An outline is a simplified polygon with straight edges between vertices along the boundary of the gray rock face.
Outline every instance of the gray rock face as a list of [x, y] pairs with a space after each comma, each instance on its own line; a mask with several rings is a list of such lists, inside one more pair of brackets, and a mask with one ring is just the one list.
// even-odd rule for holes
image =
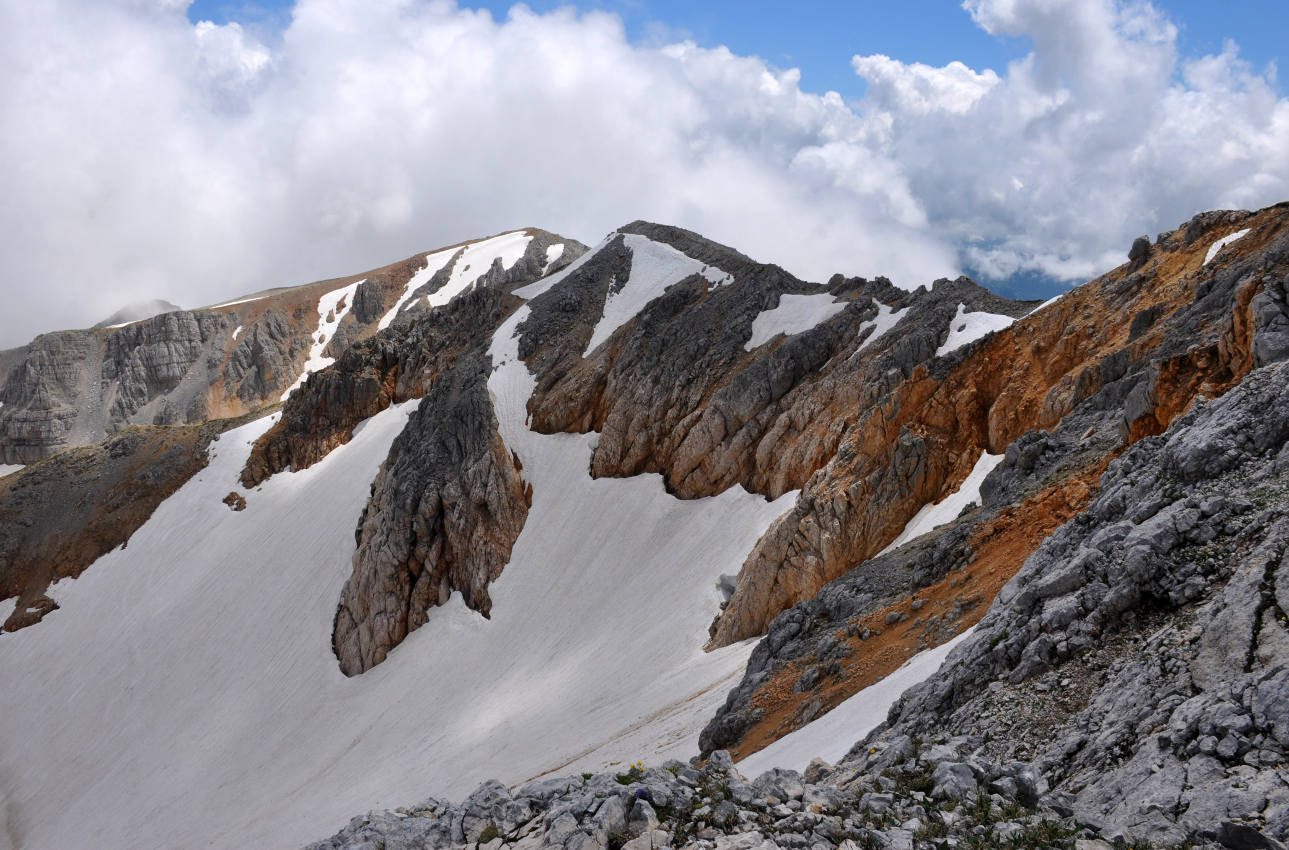
[[217, 313], [180, 311], [164, 314], [109, 332], [105, 339], [101, 379], [109, 388], [106, 398], [106, 427], [114, 430], [118, 424], [129, 422], [149, 403], [175, 392], [189, 376], [193, 377], [188, 392], [175, 394], [159, 406], [153, 416], [153, 424], [178, 424], [205, 419], [205, 397], [210, 383], [206, 367], [193, 374], [194, 367], [203, 356], [213, 355], [212, 340], [227, 327], [227, 318]]
[[356, 675], [379, 663], [408, 633], [427, 622], [429, 608], [447, 603], [453, 591], [460, 591], [467, 605], [487, 617], [492, 604], [486, 586], [499, 575], [523, 526], [531, 500], [531, 488], [522, 479], [520, 463], [501, 440], [486, 383], [490, 362], [484, 354], [466, 356], [427, 393], [395, 442], [372, 487], [372, 496], [359, 522], [353, 575], [346, 581], [335, 620], [332, 645], [345, 675]]
[[804, 782], [794, 771], [762, 776], [748, 783], [718, 750], [710, 763], [696, 771], [675, 761], [631, 775], [606, 773], [526, 785], [511, 791], [496, 782], [486, 783], [458, 805], [431, 799], [415, 807], [357, 817], [332, 837], [309, 846], [308, 850], [375, 848], [453, 848], [503, 846], [532, 850], [537, 848], [655, 850], [666, 847], [712, 850], [858, 850], [862, 847], [922, 847], [930, 835], [947, 846], [1004, 846], [1067, 847], [1080, 832], [1071, 818], [1045, 807], [1027, 805], [1007, 788], [1015, 788], [1018, 768], [977, 761], [950, 764], [951, 772], [976, 777], [1000, 790], [962, 800], [936, 800], [920, 789], [929, 774], [940, 775], [946, 766], [922, 754], [895, 762], [880, 777], [849, 778], [845, 790], [836, 784]]
[[[1289, 470], [1277, 462], [1289, 441], [1289, 363], [1279, 362], [1257, 370], [1221, 399], [1195, 407], [1162, 436], [1143, 439], [1110, 466], [1089, 509], [1045, 541], [996, 600], [970, 641], [957, 649], [937, 676], [906, 693], [892, 710], [888, 727], [872, 735], [866, 747], [931, 728], [998, 736], [980, 751], [1004, 758], [1009, 751], [995, 682], [1038, 696], [1072, 677], [1082, 655], [1139, 633], [1122, 651], [1112, 652], [1075, 712], [1038, 736], [1037, 765], [1055, 794], [1066, 794], [1076, 819], [1108, 836], [1168, 843], [1217, 840], [1226, 822], [1282, 842], [1289, 834], [1289, 788], [1281, 777], [1289, 752], [1289, 620], [1280, 598], [1280, 576], [1289, 574]], [[840, 767], [865, 770], [870, 760], [861, 746]], [[1046, 617], [1047, 612], [1069, 609], [1076, 616]]]
[[260, 317], [240, 335], [229, 357], [225, 372], [225, 396], [236, 397], [249, 405], [279, 394], [294, 381], [300, 359], [308, 349], [307, 340], [290, 324], [282, 310], [270, 310]]
[[289, 469], [304, 470], [350, 439], [356, 425], [394, 403], [424, 396], [430, 387], [456, 365], [462, 354], [477, 348], [520, 303], [518, 298], [503, 296], [494, 290], [484, 288], [465, 293], [447, 305], [413, 321], [400, 322], [346, 350], [334, 364], [310, 376], [284, 403], [281, 420], [257, 442], [242, 474], [243, 486], [252, 487], [274, 474]]
[[0, 463], [31, 463], [58, 449], [80, 440], [83, 432], [90, 430], [89, 416], [81, 408], [79, 401], [88, 391], [92, 367], [100, 361], [99, 344], [95, 335], [82, 331], [68, 331], [42, 335], [29, 345], [23, 358], [8, 371], [0, 399]]
[[[161, 303], [111, 319], [88, 331], [70, 331], [43, 335], [21, 350], [0, 353], [0, 463], [31, 463], [69, 446], [92, 444], [130, 425], [191, 424], [214, 418], [240, 415], [276, 402], [301, 373], [318, 324], [313, 307], [322, 293], [353, 278], [273, 291], [220, 308], [186, 311]], [[328, 357], [339, 358], [348, 346], [372, 335], [379, 320], [395, 302], [408, 280], [423, 264], [423, 256], [370, 272], [354, 293], [352, 305], [323, 350]], [[587, 249], [580, 243], [534, 229], [526, 254], [509, 269], [481, 269], [476, 286], [509, 292], [573, 261]], [[546, 267], [546, 248], [558, 242], [565, 246], [560, 259]], [[132, 321], [124, 327], [108, 327], [118, 321]]]

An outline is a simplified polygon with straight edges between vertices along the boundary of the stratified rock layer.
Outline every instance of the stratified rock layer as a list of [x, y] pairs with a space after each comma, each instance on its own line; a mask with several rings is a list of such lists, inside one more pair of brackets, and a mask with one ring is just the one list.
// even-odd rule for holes
[[432, 386], [395, 442], [372, 487], [372, 496], [358, 524], [354, 571], [343, 589], [333, 631], [333, 646], [343, 672], [353, 676], [379, 663], [407, 634], [427, 622], [430, 607], [446, 604], [454, 591], [461, 593], [466, 605], [488, 617], [491, 605], [486, 585], [500, 575], [526, 519], [531, 500], [531, 488], [523, 481], [519, 459], [507, 450], [499, 434], [486, 382], [491, 361], [475, 350]]
[[[206, 309], [168, 312], [121, 326], [44, 334], [22, 349], [0, 352], [0, 464], [30, 463], [68, 447], [91, 444], [132, 425], [193, 424], [215, 418], [237, 416], [277, 403], [303, 371], [312, 346], [321, 346], [323, 356], [338, 357], [348, 346], [375, 334], [381, 319], [404, 297], [406, 288], [426, 262], [423, 254], [363, 274], [270, 291]], [[506, 292], [566, 265], [585, 252], [585, 245], [531, 228], [522, 254], [506, 269], [498, 259], [490, 268], [479, 268], [466, 288], [484, 286]], [[318, 299], [350, 285], [357, 285], [342, 317], [328, 340], [319, 331]], [[438, 274], [404, 304], [398, 318], [405, 321], [426, 311], [425, 295], [443, 283]], [[443, 274], [449, 274], [473, 242], [442, 249], [454, 253]], [[548, 248], [563, 245], [557, 260], [547, 263]]]
[[[1144, 264], [1123, 266], [983, 341], [966, 358], [914, 376], [865, 417], [866, 426], [849, 432], [836, 459], [809, 481], [794, 510], [769, 530], [745, 565], [736, 592], [718, 624], [717, 638], [738, 636], [770, 616], [767, 639], [753, 652], [746, 676], [703, 734], [703, 749], [727, 748], [743, 756], [799, 727], [900, 666], [915, 650], [942, 642], [979, 620], [988, 604], [1049, 533], [1085, 509], [1107, 464], [1131, 444], [1161, 431], [1199, 398], [1219, 395], [1285, 348], [1284, 286], [1289, 270], [1289, 209], [1278, 207], [1258, 213], [1207, 214], [1161, 238]], [[888, 505], [907, 506], [909, 490], [900, 483], [939, 458], [973, 445], [1006, 456], [982, 484], [980, 506], [922, 540], [880, 557], [872, 556], [895, 535], [881, 530]], [[1207, 247], [1234, 229], [1251, 231], [1207, 266]], [[849, 570], [816, 594], [815, 585], [828, 577], [831, 564], [850, 564]], [[803, 599], [774, 620], [780, 600]]]
[[893, 709], [888, 722], [840, 766], [862, 772], [871, 769], [872, 755], [930, 731], [974, 735], [981, 758], [1033, 760], [1051, 789], [1046, 800], [1110, 837], [1170, 844], [1217, 839], [1236, 833], [1282, 840], [1289, 838], [1289, 787], [1282, 779], [1289, 760], [1289, 566], [1289, 364], [1281, 362], [1258, 369], [1222, 399], [1197, 406], [1161, 436], [1142, 440], [1110, 466], [1089, 508], [1042, 543], [996, 600], [968, 642], [957, 648], [936, 676], [905, 694]]

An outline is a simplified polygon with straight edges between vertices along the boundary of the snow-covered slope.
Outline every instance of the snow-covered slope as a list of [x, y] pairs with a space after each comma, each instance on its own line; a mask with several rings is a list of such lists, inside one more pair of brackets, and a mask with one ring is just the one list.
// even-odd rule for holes
[[658, 476], [592, 480], [586, 472], [594, 435], [538, 436], [525, 428], [523, 409], [533, 380], [516, 356], [519, 312], [497, 333], [491, 387], [506, 444], [520, 455], [533, 490], [533, 505], [504, 574], [492, 586], [492, 620], [486, 620], [453, 600], [369, 673], [347, 680], [329, 649], [332, 618], [353, 550], [353, 529], [368, 494], [368, 486], [413, 403], [394, 406], [358, 427], [353, 440], [305, 471], [276, 475], [249, 495], [247, 510], [235, 513], [219, 501], [234, 487], [252, 441], [271, 424], [265, 419], [224, 434], [210, 466], [161, 506], [125, 548], [109, 553], [59, 595], [62, 608], [42, 624], [0, 638], [0, 681], [33, 683], [33, 687], [3, 689], [0, 731], [1, 847], [289, 847], [323, 835], [360, 810], [409, 804], [408, 794], [462, 794], [487, 777], [514, 783], [551, 770], [693, 754], [697, 718], [710, 715], [747, 659], [746, 643], [705, 655], [700, 648], [720, 599], [714, 582], [737, 568], [764, 529], [793, 502], [791, 492], [773, 503], [736, 489], [714, 498], [681, 502], [666, 494]]
[[747, 776], [754, 777], [771, 768], [781, 768], [804, 771], [812, 759], [819, 758], [830, 763], [837, 763], [859, 741], [886, 719], [889, 710], [902, 693], [933, 675], [954, 647], [968, 638], [974, 629], [968, 629], [941, 645], [914, 655], [897, 670], [880, 681], [858, 692], [824, 715], [738, 762], [739, 770]]

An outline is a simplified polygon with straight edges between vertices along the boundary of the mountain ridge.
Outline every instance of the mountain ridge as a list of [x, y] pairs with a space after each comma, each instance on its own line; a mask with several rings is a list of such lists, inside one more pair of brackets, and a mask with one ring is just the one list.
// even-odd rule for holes
[[[1278, 531], [1250, 550], [1251, 535], [1280, 526], [1284, 431], [1275, 415], [1289, 357], [1289, 204], [1260, 210], [1206, 213], [1133, 249], [1126, 264], [1050, 303], [1011, 302], [960, 278], [906, 292], [879, 278], [810, 283], [681, 229], [634, 221], [573, 258], [529, 234], [419, 255], [371, 301], [356, 278], [314, 285], [316, 324], [293, 356], [314, 364], [275, 413], [207, 443], [210, 463], [167, 479], [139, 441], [84, 449], [92, 464], [124, 458], [115, 476], [156, 475], [176, 488], [77, 580], [21, 596], [0, 639], [0, 676], [29, 680], [39, 665], [67, 671], [48, 686], [102, 702], [121, 730], [95, 742], [52, 735], [75, 719], [75, 708], [14, 696], [21, 710], [0, 723], [0, 776], [20, 789], [5, 828], [41, 847], [76, 841], [78, 821], [102, 825], [109, 845], [138, 840], [145, 815], [108, 786], [148, 788], [157, 833], [180, 845], [223, 825], [218, 842], [302, 843], [317, 823], [418, 787], [459, 790], [495, 772], [514, 782], [554, 769], [590, 769], [592, 776], [510, 789], [487, 784], [460, 806], [433, 801], [402, 815], [360, 817], [326, 847], [407, 841], [418, 847], [502, 843], [587, 849], [631, 840], [715, 847], [922, 843], [986, 826], [966, 788], [1030, 812], [1008, 814], [1012, 837], [1052, 829], [1053, 843], [1134, 838], [1173, 843], [1284, 840], [1277, 785], [1285, 743], [1273, 718], [1289, 662], [1276, 560], [1286, 554]], [[910, 689], [878, 731], [856, 726], [856, 746], [842, 762], [744, 780], [734, 764], [770, 742], [808, 734], [813, 720], [884, 680], [911, 656], [964, 635], [939, 674]], [[21, 528], [13, 492], [104, 501], [64, 471], [66, 451], [0, 480], [1, 527]], [[169, 763], [163, 735], [196, 735], [175, 756], [204, 804], [132, 766]], [[599, 773], [634, 752], [668, 757], [703, 749], [709, 767]], [[1099, 738], [1092, 712], [1152, 701], [1166, 705]], [[138, 345], [171, 338], [192, 317], [146, 320]], [[165, 682], [193, 658], [210, 668], [180, 696]], [[1139, 553], [1121, 565], [1087, 554], [1092, 537]], [[1165, 786], [1145, 780], [1153, 755], [1176, 743]], [[1181, 707], [1232, 718], [1220, 732], [1174, 715]], [[1255, 512], [1240, 501], [1241, 474], [1270, 488]], [[98, 790], [82, 797], [62, 791], [74, 761]], [[246, 678], [261, 663], [276, 672], [281, 695]], [[1161, 675], [1130, 656], [1139, 645], [1166, 659]], [[1221, 649], [1247, 658], [1239, 671], [1205, 661]], [[1232, 795], [1233, 783], [1255, 781], [1261, 802]], [[95, 664], [135, 683], [119, 696]], [[197, 547], [162, 570], [179, 537]], [[477, 277], [468, 246], [494, 252]], [[116, 394], [142, 411], [161, 398]], [[271, 787], [296, 787], [307, 799], [283, 799]], [[9, 555], [0, 589], [18, 585]], [[100, 362], [130, 364], [139, 346]], [[1156, 725], [1182, 723], [1164, 745]]]

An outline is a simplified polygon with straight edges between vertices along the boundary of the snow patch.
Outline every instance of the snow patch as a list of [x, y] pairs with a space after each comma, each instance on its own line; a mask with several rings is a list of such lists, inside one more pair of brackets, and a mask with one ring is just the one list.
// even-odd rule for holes
[[547, 247], [545, 255], [545, 266], [548, 267], [557, 261], [563, 255], [565, 247], [563, 243], [556, 243]]
[[890, 306], [876, 301], [878, 314], [874, 319], [863, 323], [860, 327], [858, 336], [863, 336], [866, 329], [872, 327], [872, 332], [861, 342], [856, 351], [861, 351], [897, 325], [908, 311], [908, 307], [895, 311]]
[[237, 340], [239, 336], [243, 329], [243, 325], [239, 325], [234, 331], [232, 335], [232, 340]]
[[334, 362], [334, 358], [325, 356], [323, 352], [341, 321], [353, 305], [354, 295], [358, 286], [363, 283], [364, 279], [324, 294], [318, 301], [319, 325], [312, 338], [312, 344], [304, 369], [294, 383], [281, 395], [280, 400], [284, 402], [295, 389], [304, 383], [309, 374], [324, 368]]
[[494, 260], [500, 260], [502, 268], [508, 270], [523, 256], [532, 237], [523, 231], [515, 231], [468, 245], [457, 258], [450, 278], [441, 288], [427, 296], [427, 303], [431, 308], [444, 305], [463, 292], [490, 270]]
[[618, 235], [616, 231], [607, 236], [597, 245], [562, 270], [526, 286], [513, 290], [512, 294], [528, 300], [532, 300], [550, 289], [587, 263], [602, 250]]
[[494, 336], [489, 384], [507, 448], [517, 453], [533, 490], [533, 504], [504, 573], [491, 586], [491, 621], [455, 602], [439, 609], [380, 665], [354, 679], [342, 676], [330, 647], [332, 621], [354, 550], [353, 528], [369, 497], [369, 485], [418, 400], [395, 405], [361, 424], [352, 439], [306, 470], [276, 475], [248, 494], [248, 509], [233, 513], [220, 501], [236, 483], [253, 441], [277, 420], [271, 417], [222, 434], [209, 466], [161, 505], [124, 547], [101, 558], [61, 593], [58, 621], [7, 636], [0, 657], [0, 681], [40, 681], [42, 687], [11, 692], [0, 717], [0, 772], [28, 848], [95, 846], [301, 846], [337, 830], [356, 812], [407, 805], [430, 794], [459, 799], [488, 777], [514, 784], [546, 772], [607, 769], [613, 762], [686, 758], [697, 750], [697, 734], [740, 675], [754, 641], [706, 653], [707, 627], [719, 606], [715, 581], [736, 571], [765, 529], [794, 504], [795, 492], [770, 503], [737, 487], [715, 497], [682, 501], [667, 494], [659, 475], [594, 480], [587, 473], [594, 435], [539, 435], [527, 430], [524, 410], [535, 380], [519, 358], [515, 332], [529, 311], [524, 306]]
[[4, 477], [19, 471], [25, 468], [25, 465], [19, 464], [0, 464], [0, 478]]
[[1239, 240], [1249, 233], [1250, 229], [1247, 228], [1231, 234], [1218, 240], [1211, 245], [1207, 252], [1204, 262], [1205, 265], [1212, 261], [1223, 248]]
[[848, 305], [849, 301], [836, 301], [833, 295], [825, 293], [803, 295], [783, 294], [775, 308], [763, 311], [753, 321], [750, 338], [744, 344], [744, 349], [750, 351], [768, 342], [780, 334], [791, 336], [808, 330], [841, 312]]
[[[15, 596], [10, 599], [4, 600], [0, 600], [0, 625], [3, 625], [14, 612], [17, 606], [18, 598]], [[0, 630], [0, 638], [4, 637], [5, 633]]]
[[960, 303], [955, 316], [950, 325], [950, 332], [945, 342], [937, 349], [936, 356], [940, 357], [981, 338], [990, 333], [1004, 329], [1015, 322], [1014, 318], [1006, 315], [983, 312], [967, 312], [965, 306]]
[[205, 309], [218, 309], [256, 301], [269, 297], [267, 294], [265, 295], [254, 296], [226, 302], [214, 305]]
[[427, 283], [436, 274], [443, 268], [460, 249], [452, 248], [426, 254], [424, 258], [425, 265], [409, 279], [402, 294], [393, 306], [379, 321], [377, 327], [377, 331], [384, 330], [395, 319], [406, 302], [411, 299], [416, 290]]
[[803, 771], [816, 756], [834, 764], [841, 760], [853, 746], [886, 719], [889, 709], [905, 691], [929, 678], [936, 672], [954, 647], [966, 640], [974, 632], [974, 626], [943, 644], [917, 654], [888, 676], [855, 694], [824, 715], [738, 762], [738, 768], [746, 777], [755, 777], [774, 767]]
[[914, 517], [909, 520], [901, 534], [878, 554], [884, 554], [956, 518], [967, 505], [980, 500], [980, 487], [986, 477], [1004, 458], [1005, 454], [991, 455], [983, 451], [973, 468], [958, 490], [938, 502], [924, 505]]
[[695, 274], [701, 274], [712, 283], [730, 276], [723, 271], [704, 264], [668, 245], [657, 242], [638, 234], [628, 234], [623, 237], [626, 245], [632, 252], [631, 269], [628, 279], [610, 287], [600, 319], [583, 354], [594, 350], [637, 314], [652, 300], [662, 294], [667, 287]]
[[1024, 316], [1026, 317], [1031, 316], [1058, 302], [1073, 290], [1068, 290], [1043, 302]]

